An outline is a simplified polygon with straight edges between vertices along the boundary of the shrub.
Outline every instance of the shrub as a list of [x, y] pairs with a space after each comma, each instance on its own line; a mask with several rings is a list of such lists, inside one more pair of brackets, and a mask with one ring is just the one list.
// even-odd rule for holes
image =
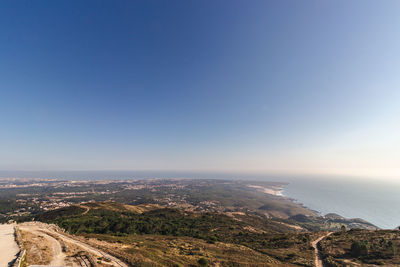
[[198, 263], [202, 266], [207, 266], [208, 264], [208, 263], [207, 259], [203, 258], [200, 258], [198, 261]]
[[352, 246], [351, 244], [350, 254], [355, 257], [366, 256], [368, 255], [368, 250], [367, 245], [363, 242], [353, 241]]

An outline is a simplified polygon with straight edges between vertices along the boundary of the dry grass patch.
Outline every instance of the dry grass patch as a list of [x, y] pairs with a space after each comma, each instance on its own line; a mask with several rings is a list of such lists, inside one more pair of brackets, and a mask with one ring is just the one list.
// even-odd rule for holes
[[41, 235], [37, 235], [30, 232], [25, 231], [21, 231], [21, 235], [23, 244], [26, 250], [26, 262], [27, 266], [34, 264], [37, 265], [48, 265], [51, 261], [53, 257], [53, 252], [51, 244], [46, 238]]
[[210, 266], [292, 266], [290, 265], [281, 263], [277, 260], [269, 256], [240, 245], [217, 242], [213, 245], [202, 240], [188, 237], [174, 237], [155, 235], [131, 235], [122, 237], [118, 237], [107, 235], [87, 235], [89, 238], [89, 243], [130, 256], [131, 262], [145, 266], [178, 266], [176, 265], [185, 266], [198, 265], [198, 261], [202, 258], [206, 259]]

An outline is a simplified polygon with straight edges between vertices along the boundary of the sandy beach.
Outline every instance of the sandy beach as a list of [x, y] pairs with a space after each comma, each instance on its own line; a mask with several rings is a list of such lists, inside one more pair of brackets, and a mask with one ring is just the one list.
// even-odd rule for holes
[[8, 266], [8, 263], [12, 261], [15, 257], [19, 250], [19, 249], [14, 239], [14, 225], [12, 224], [0, 224], [0, 266]]
[[248, 187], [254, 188], [263, 192], [267, 194], [278, 196], [282, 196], [282, 191], [283, 189], [279, 187], [269, 187], [271, 188], [255, 185], [248, 185]]

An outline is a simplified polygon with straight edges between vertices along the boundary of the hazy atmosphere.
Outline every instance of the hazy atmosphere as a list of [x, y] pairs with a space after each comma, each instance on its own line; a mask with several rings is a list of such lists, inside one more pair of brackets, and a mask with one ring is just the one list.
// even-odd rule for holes
[[400, 266], [400, 0], [352, 0], [167, 0], [5, 0], [0, 5], [0, 267], [68, 266], [73, 267], [320, 267]]
[[399, 1], [253, 1], [249, 4], [243, 1], [184, 1], [17, 1], [0, 2], [0, 122], [0, 170], [164, 170], [351, 175], [363, 177], [400, 177], [400, 172], [400, 100], [400, 34]]

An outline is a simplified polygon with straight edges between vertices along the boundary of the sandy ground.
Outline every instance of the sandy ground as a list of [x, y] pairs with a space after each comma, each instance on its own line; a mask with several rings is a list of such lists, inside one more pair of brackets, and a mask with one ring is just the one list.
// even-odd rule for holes
[[16, 258], [16, 255], [19, 251], [18, 245], [16, 243], [14, 239], [14, 225], [12, 224], [0, 224], [0, 266], [8, 266], [8, 263], [12, 261], [12, 260]]

